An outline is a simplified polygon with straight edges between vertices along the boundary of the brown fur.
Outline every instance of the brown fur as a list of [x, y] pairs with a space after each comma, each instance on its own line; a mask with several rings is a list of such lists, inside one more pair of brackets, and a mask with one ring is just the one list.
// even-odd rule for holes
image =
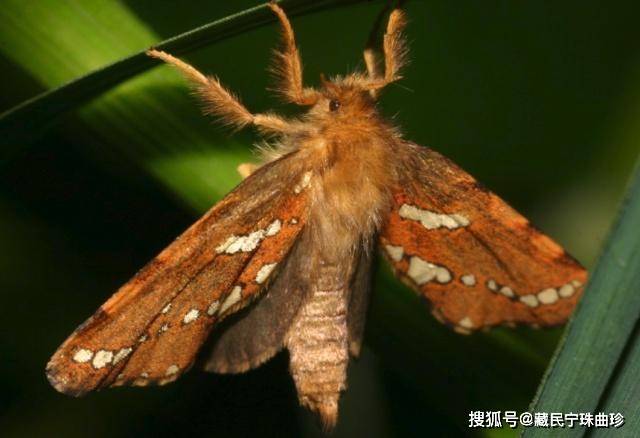
[[[207, 113], [217, 116], [226, 124], [239, 128], [252, 124], [262, 132], [277, 138], [263, 150], [263, 163], [269, 162], [295, 152], [294, 158], [290, 159], [291, 174], [310, 171], [309, 202], [306, 232], [314, 248], [306, 257], [306, 264], [327, 275], [306, 279], [311, 298], [294, 322], [286, 343], [291, 353], [291, 370], [299, 390], [301, 403], [319, 413], [326, 425], [333, 426], [337, 418], [337, 402], [339, 393], [346, 385], [346, 359], [349, 355], [349, 341], [346, 312], [349, 306], [355, 271], [361, 257], [368, 260], [373, 238], [381, 226], [383, 217], [391, 207], [391, 188], [398, 184], [398, 173], [392, 165], [401, 139], [397, 131], [378, 115], [375, 99], [380, 89], [399, 78], [399, 71], [404, 63], [406, 50], [401, 31], [405, 24], [404, 14], [397, 8], [391, 12], [381, 49], [384, 53], [384, 61], [380, 60], [371, 42], [364, 53], [368, 71], [322, 81], [321, 89], [305, 88], [302, 83], [302, 68], [292, 28], [283, 10], [276, 3], [269, 3], [282, 27], [283, 48], [276, 52], [274, 73], [278, 81], [277, 92], [289, 102], [311, 107], [301, 118], [288, 120], [273, 114], [252, 114], [215, 79], [207, 78], [189, 65], [163, 52], [152, 50], [148, 54], [173, 65], [195, 84], [199, 94], [205, 102]], [[335, 358], [335, 373], [332, 386], [318, 381], [325, 373], [309, 351], [308, 339], [315, 326], [305, 315], [309, 306], [316, 306], [314, 291], [324, 294], [328, 288], [335, 297], [325, 310], [341, 321], [340, 337], [333, 338], [325, 354]], [[358, 351], [364, 315], [355, 315], [351, 338], [353, 351]], [[362, 314], [366, 308], [366, 297], [359, 297], [355, 308]], [[241, 343], [242, 335], [232, 335], [229, 344]], [[240, 170], [247, 176], [255, 169], [244, 164]], [[263, 356], [244, 359], [258, 363]], [[248, 321], [258, 318], [258, 312], [243, 324], [253, 326]], [[355, 283], [364, 284], [365, 275]], [[346, 313], [338, 317], [338, 308]], [[330, 327], [326, 327], [329, 334], [335, 331]], [[278, 344], [269, 347], [277, 351]]]
[[[360, 237], [370, 238], [380, 226], [382, 212], [389, 208], [389, 187], [393, 186], [395, 175], [389, 171], [389, 163], [393, 161], [394, 145], [401, 139], [396, 131], [378, 115], [374, 96], [372, 92], [400, 78], [399, 71], [406, 59], [406, 47], [401, 32], [406, 23], [403, 12], [398, 9], [392, 11], [383, 41], [385, 71], [382, 77], [370, 69], [368, 75], [357, 73], [324, 82], [320, 90], [302, 87], [302, 69], [291, 26], [282, 9], [274, 2], [270, 6], [281, 23], [284, 48], [276, 54], [278, 68], [275, 73], [281, 79], [277, 91], [290, 101], [302, 105], [312, 105], [309, 110], [301, 119], [287, 120], [273, 114], [252, 114], [228, 91], [215, 79], [207, 78], [189, 65], [163, 52], [151, 50], [149, 54], [173, 65], [184, 73], [185, 77], [197, 85], [200, 95], [207, 104], [207, 113], [219, 116], [223, 122], [240, 128], [252, 123], [265, 133], [277, 134], [277, 140], [264, 156], [267, 162], [295, 150], [300, 151], [300, 159], [318, 177], [313, 184], [313, 203], [310, 216], [316, 226], [312, 228], [328, 257], [337, 257], [353, 247]], [[331, 102], [337, 102], [339, 107], [336, 111], [331, 111]], [[321, 236], [336, 236], [327, 242]]]

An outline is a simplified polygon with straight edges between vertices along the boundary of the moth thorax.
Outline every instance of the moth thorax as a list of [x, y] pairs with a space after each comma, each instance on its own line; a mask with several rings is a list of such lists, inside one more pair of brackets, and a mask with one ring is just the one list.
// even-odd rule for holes
[[327, 430], [333, 428], [337, 420], [340, 392], [346, 389], [346, 374], [349, 357], [348, 344], [347, 312], [348, 296], [347, 282], [339, 277], [337, 268], [324, 266], [318, 272], [318, 279], [312, 287], [309, 299], [303, 306], [289, 330], [286, 341], [286, 345], [290, 354], [290, 370], [296, 386], [300, 403], [318, 414]]

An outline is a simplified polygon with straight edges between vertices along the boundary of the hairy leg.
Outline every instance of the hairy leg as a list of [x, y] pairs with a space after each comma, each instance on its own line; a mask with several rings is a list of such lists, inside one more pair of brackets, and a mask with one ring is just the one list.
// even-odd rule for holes
[[221, 119], [224, 124], [240, 129], [250, 124], [267, 133], [289, 133], [296, 129], [296, 122], [292, 122], [273, 114], [252, 114], [238, 99], [235, 95], [224, 87], [217, 78], [206, 76], [190, 65], [175, 57], [163, 51], [153, 49], [147, 51], [147, 55], [161, 60], [175, 67], [194, 85], [197, 92], [206, 105], [205, 112]]
[[298, 50], [296, 45], [294, 33], [291, 25], [283, 9], [275, 3], [269, 3], [269, 6], [276, 15], [281, 25], [283, 45], [282, 49], [275, 52], [275, 61], [272, 69], [279, 82], [276, 89], [283, 98], [288, 101], [300, 105], [311, 105], [317, 101], [317, 94], [314, 89], [304, 87], [302, 83], [302, 67]]

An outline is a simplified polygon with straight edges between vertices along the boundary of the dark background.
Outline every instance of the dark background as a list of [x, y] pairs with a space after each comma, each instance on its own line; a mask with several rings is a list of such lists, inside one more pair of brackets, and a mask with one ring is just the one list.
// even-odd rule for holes
[[[198, 114], [198, 107], [175, 72], [159, 67], [124, 84], [60, 120], [30, 144], [15, 144], [0, 169], [0, 436], [320, 436], [313, 418], [298, 407], [284, 354], [245, 376], [217, 376], [194, 370], [168, 387], [113, 389], [75, 400], [54, 392], [44, 377], [44, 364], [66, 336], [127, 279], [238, 181], [234, 166], [251, 158], [248, 147], [259, 138], [249, 131], [231, 137]], [[634, 2], [456, 2], [444, 1], [408, 1], [412, 63], [406, 70], [406, 79], [388, 90], [381, 105], [411, 139], [445, 153], [529, 217], [589, 267], [593, 264], [640, 148], [640, 34]], [[466, 337], [454, 334], [434, 321], [415, 296], [394, 280], [383, 263], [378, 269], [363, 358], [351, 366], [336, 436], [509, 435], [505, 432], [467, 430], [469, 410], [526, 410], [561, 330], [501, 329]], [[38, 93], [168, 37], [256, 4], [252, 2], [174, 2], [151, 0], [108, 2], [93, 0], [64, 2], [0, 0], [0, 112]], [[319, 73], [338, 74], [361, 66], [361, 48], [382, 2], [367, 2], [293, 18], [309, 84], [317, 83]], [[262, 27], [189, 54], [186, 58], [204, 71], [218, 75], [253, 111], [275, 108], [290, 113], [264, 90], [270, 84], [265, 69], [278, 38], [275, 26]]]

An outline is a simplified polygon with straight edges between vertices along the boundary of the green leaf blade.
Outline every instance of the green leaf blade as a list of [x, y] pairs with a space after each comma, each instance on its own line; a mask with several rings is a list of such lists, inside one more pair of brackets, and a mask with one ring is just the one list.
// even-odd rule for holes
[[[543, 381], [531, 408], [535, 412], [562, 412], [567, 413], [598, 412], [602, 400], [607, 408], [616, 411], [622, 408], [615, 406], [616, 401], [624, 402], [629, 393], [629, 387], [613, 384], [609, 402], [603, 399], [607, 394], [607, 388], [615, 377], [616, 365], [623, 357], [623, 352], [627, 344], [635, 339], [633, 335], [640, 313], [640, 236], [637, 229], [640, 222], [640, 171], [637, 170], [628, 191], [628, 196], [592, 276], [574, 317], [568, 328], [557, 353]], [[577, 428], [556, 430], [558, 436], [576, 437], [585, 435], [586, 428]], [[531, 428], [524, 431], [523, 437], [547, 437], [549, 432], [542, 428]], [[640, 374], [640, 368], [635, 368], [626, 372], [621, 381], [629, 380], [631, 376]], [[637, 391], [634, 398], [637, 410]], [[633, 354], [639, 354], [634, 346]], [[636, 367], [640, 367], [640, 361], [636, 362]]]
[[[137, 45], [145, 48], [105, 66], [101, 67], [24, 102], [0, 115], [0, 148], [4, 149], [17, 143], [29, 141], [41, 127], [49, 125], [54, 118], [83, 104], [128, 79], [156, 65], [159, 61], [151, 59], [145, 55], [146, 48], [152, 46], [178, 55], [273, 22], [275, 18], [265, 3], [223, 18], [155, 44], [156, 37], [132, 16], [122, 15], [119, 28], [142, 29], [133, 37], [124, 34], [121, 39], [115, 41], [116, 47]], [[53, 51], [51, 46], [29, 41], [16, 45], [23, 35], [24, 26], [37, 28], [43, 25], [37, 21], [52, 14], [41, 13], [19, 14], [23, 7], [17, 4], [12, 7], [3, 8], [6, 14], [15, 10], [15, 16], [23, 15], [33, 20], [16, 23], [16, 29], [5, 27], [5, 34], [0, 30], [0, 36], [11, 41], [4, 49], [5, 54], [20, 56], [15, 61], [37, 77], [46, 86], [52, 86], [65, 78], [80, 75], [88, 69], [86, 63], [60, 60], [58, 54]], [[296, 0], [283, 3], [292, 16], [311, 12], [332, 6], [355, 3], [362, 0], [322, 0], [318, 1]], [[63, 68], [59, 65], [43, 70], [38, 62], [35, 66], [30, 59], [39, 48], [48, 59], [56, 59], [69, 68]], [[122, 9], [114, 5], [106, 16], [122, 13]], [[69, 39], [76, 41], [80, 40], [71, 30]], [[70, 52], [65, 50], [65, 57], [69, 53], [83, 53], [82, 48]], [[0, 22], [14, 22], [7, 17], [0, 16]], [[13, 29], [13, 38], [7, 35]], [[101, 29], [101, 25], [96, 25], [95, 29]], [[47, 7], [57, 7], [53, 3]], [[39, 61], [43, 56], [35, 56]], [[73, 24], [77, 20], [68, 20]]]

